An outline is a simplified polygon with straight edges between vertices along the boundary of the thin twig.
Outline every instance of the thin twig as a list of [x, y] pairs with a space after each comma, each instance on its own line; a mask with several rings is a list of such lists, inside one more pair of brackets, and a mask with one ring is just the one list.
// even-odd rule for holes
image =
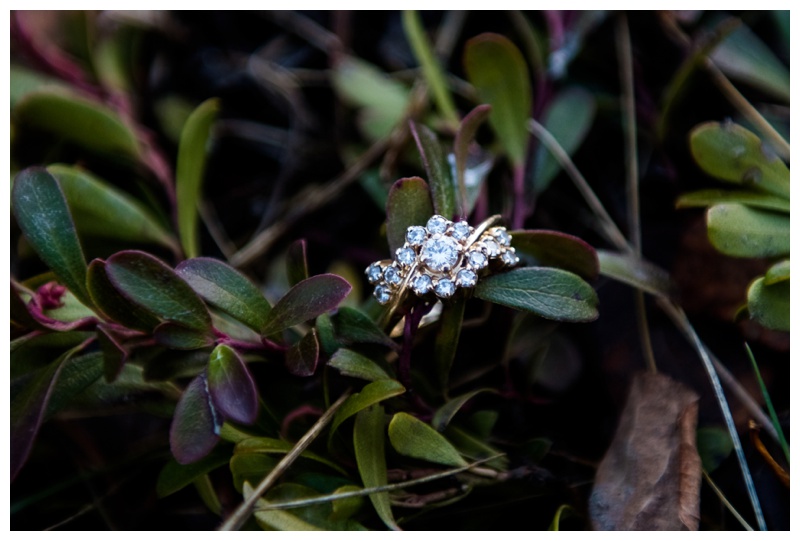
[[278, 479], [308, 447], [319, 435], [331, 420], [336, 412], [350, 394], [347, 390], [322, 416], [260, 483], [220, 527], [218, 531], [238, 531], [249, 517], [257, 501]]
[[704, 479], [717, 495], [725, 506], [731, 513], [747, 531], [753, 531], [753, 529], [744, 519], [733, 506], [714, 482], [706, 470], [704, 468], [702, 471]]

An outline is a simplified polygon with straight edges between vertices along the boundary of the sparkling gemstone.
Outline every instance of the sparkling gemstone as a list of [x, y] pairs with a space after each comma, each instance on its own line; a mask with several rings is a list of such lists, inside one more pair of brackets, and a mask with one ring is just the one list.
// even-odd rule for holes
[[380, 265], [376, 263], [372, 263], [366, 270], [366, 274], [370, 283], [374, 284], [378, 282], [382, 275], [382, 269]]
[[457, 262], [459, 257], [458, 244], [453, 238], [444, 236], [432, 238], [425, 242], [421, 252], [420, 258], [423, 264], [434, 272], [446, 272], [453, 268]]
[[392, 266], [388, 266], [384, 271], [383, 275], [386, 282], [391, 285], [398, 285], [402, 280], [402, 278], [396, 267]]
[[490, 239], [486, 239], [483, 243], [486, 249], [488, 257], [495, 257], [499, 255], [500, 249], [499, 245], [494, 240]]
[[509, 266], [513, 266], [519, 262], [519, 258], [515, 254], [513, 251], [509, 250], [502, 254], [501, 258], [503, 263]]
[[462, 240], [466, 239], [469, 235], [470, 231], [470, 227], [467, 222], [463, 221], [454, 224], [453, 229], [452, 236], [457, 240]]
[[411, 248], [407, 247], [403, 247], [396, 250], [397, 261], [406, 266], [410, 266], [414, 262], [416, 255], [415, 251]]
[[426, 227], [428, 231], [432, 234], [441, 234], [445, 232], [448, 226], [448, 221], [443, 217], [439, 215], [433, 215], [428, 221]]
[[432, 282], [431, 278], [427, 275], [419, 275], [412, 281], [411, 285], [412, 289], [416, 294], [420, 296], [424, 295], [430, 291], [432, 287]]
[[385, 304], [389, 302], [391, 295], [390, 290], [384, 286], [380, 285], [376, 286], [373, 293], [375, 297], [380, 304]]
[[421, 245], [424, 241], [427, 235], [425, 228], [418, 226], [410, 226], [407, 230], [406, 239], [410, 245], [415, 246]]
[[468, 256], [468, 264], [473, 268], [479, 270], [487, 266], [487, 259], [485, 255], [481, 252], [477, 251], [471, 251]]
[[477, 274], [473, 271], [469, 269], [463, 269], [458, 272], [456, 279], [456, 284], [460, 287], [474, 287], [477, 282]]
[[499, 229], [494, 232], [495, 239], [502, 245], [505, 246], [510, 246], [511, 237], [505, 229]]
[[452, 296], [455, 292], [455, 284], [451, 280], [447, 279], [442, 279], [438, 281], [435, 287], [435, 292], [438, 297], [443, 298], [448, 298]]

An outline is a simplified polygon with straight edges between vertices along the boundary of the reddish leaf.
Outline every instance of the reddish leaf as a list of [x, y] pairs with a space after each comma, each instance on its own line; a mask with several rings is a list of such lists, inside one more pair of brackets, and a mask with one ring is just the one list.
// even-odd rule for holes
[[286, 366], [291, 374], [304, 377], [313, 375], [316, 369], [319, 358], [319, 344], [316, 329], [312, 328], [309, 332], [288, 350], [286, 356]]
[[222, 423], [222, 419], [212, 403], [205, 373], [198, 376], [187, 386], [176, 407], [170, 431], [170, 446], [175, 459], [181, 464], [188, 464], [196, 461], [207, 455], [217, 443]]
[[258, 396], [255, 384], [245, 364], [235, 350], [225, 345], [218, 345], [211, 354], [208, 366], [208, 388], [213, 404], [223, 417], [244, 424], [251, 424], [255, 421], [258, 410]]
[[352, 288], [348, 282], [341, 277], [331, 274], [324, 274], [315, 276], [302, 281], [293, 287], [277, 302], [268, 315], [266, 324], [261, 331], [262, 335], [268, 336], [298, 324], [312, 319], [337, 307], [342, 300], [348, 295]]

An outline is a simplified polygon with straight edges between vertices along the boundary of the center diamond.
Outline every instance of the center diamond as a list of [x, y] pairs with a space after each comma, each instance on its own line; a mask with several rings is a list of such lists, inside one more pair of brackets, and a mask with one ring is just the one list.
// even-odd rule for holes
[[429, 239], [423, 246], [420, 257], [421, 261], [426, 267], [435, 272], [448, 272], [455, 266], [459, 258], [459, 246], [456, 240], [447, 236]]

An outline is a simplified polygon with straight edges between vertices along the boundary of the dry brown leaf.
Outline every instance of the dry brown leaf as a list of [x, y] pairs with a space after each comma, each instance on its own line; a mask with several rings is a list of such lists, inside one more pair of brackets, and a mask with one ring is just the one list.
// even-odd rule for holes
[[699, 523], [699, 497], [701, 482], [701, 461], [695, 444], [698, 404], [698, 395], [689, 388], [661, 374], [643, 373], [635, 377], [614, 438], [596, 473], [595, 484], [590, 498], [589, 509], [593, 527], [598, 530], [697, 530]]

